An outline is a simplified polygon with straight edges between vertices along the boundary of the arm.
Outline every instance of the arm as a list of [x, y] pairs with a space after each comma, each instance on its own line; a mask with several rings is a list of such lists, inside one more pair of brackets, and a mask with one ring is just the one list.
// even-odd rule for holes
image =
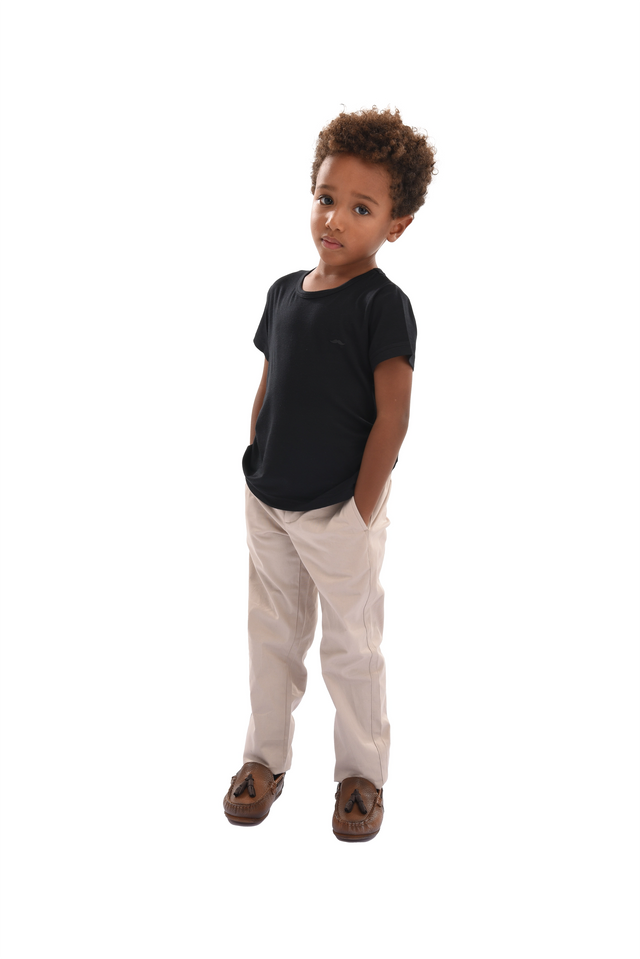
[[406, 356], [397, 356], [379, 363], [374, 370], [374, 378], [377, 415], [366, 444], [355, 488], [355, 502], [362, 519], [369, 525], [374, 507], [392, 470], [408, 428], [412, 379], [413, 371]]
[[251, 417], [250, 438], [250, 444], [254, 443], [256, 422], [260, 411], [262, 407], [266, 391], [267, 376], [268, 370], [268, 360], [265, 359], [261, 381], [253, 405]]

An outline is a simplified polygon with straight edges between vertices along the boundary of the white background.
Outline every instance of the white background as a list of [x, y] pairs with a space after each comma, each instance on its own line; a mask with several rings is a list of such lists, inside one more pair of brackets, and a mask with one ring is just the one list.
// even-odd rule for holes
[[[2, 959], [153, 957], [381, 955], [465, 959], [637, 957], [638, 944], [638, 274], [638, 12], [634, 3], [550, 3], [237, 4], [221, 14], [215, 2], [13, 2], [4, 2], [2, 22]], [[337, 114], [373, 105], [399, 107], [405, 122], [426, 132], [439, 152], [427, 201], [400, 242], [382, 249], [377, 264], [410, 296], [419, 327], [410, 428], [394, 474], [383, 584], [392, 756], [383, 829], [375, 842], [353, 847], [333, 839], [333, 708], [320, 677], [317, 641], [309, 656], [309, 692], [298, 710], [293, 768], [267, 822], [255, 830], [233, 829], [222, 814], [222, 798], [241, 759], [248, 714], [243, 454], [263, 359], [252, 343], [269, 285], [280, 275], [317, 265], [309, 230], [311, 160], [318, 130]]]

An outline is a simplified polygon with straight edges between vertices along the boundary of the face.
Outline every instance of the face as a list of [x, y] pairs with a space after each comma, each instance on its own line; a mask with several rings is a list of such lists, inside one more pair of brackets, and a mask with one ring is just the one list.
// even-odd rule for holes
[[325, 158], [319, 170], [312, 204], [311, 232], [321, 260], [327, 272], [347, 273], [361, 268], [368, 269], [375, 265], [375, 254], [386, 240], [393, 242], [402, 234], [413, 218], [409, 216], [394, 219], [391, 215], [390, 174], [382, 165], [370, 163], [350, 154], [340, 154]]

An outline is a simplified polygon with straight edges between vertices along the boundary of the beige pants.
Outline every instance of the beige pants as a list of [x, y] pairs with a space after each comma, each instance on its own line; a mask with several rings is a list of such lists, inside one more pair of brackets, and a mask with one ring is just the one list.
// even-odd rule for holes
[[307, 675], [304, 660], [314, 638], [319, 593], [322, 610], [321, 666], [324, 679], [336, 709], [334, 737], [336, 759], [335, 781], [362, 775], [378, 788], [384, 785], [388, 775], [389, 725], [386, 713], [385, 666], [380, 646], [382, 640], [384, 592], [379, 580], [389, 522], [386, 509], [392, 482], [389, 477], [374, 509], [368, 528], [356, 508], [354, 498], [327, 507], [305, 511], [282, 510], [265, 505], [246, 487], [247, 540], [250, 552], [248, 629], [249, 633], [251, 716], [245, 745], [244, 762], [259, 761], [278, 774], [291, 768], [294, 725], [293, 712], [305, 693]]

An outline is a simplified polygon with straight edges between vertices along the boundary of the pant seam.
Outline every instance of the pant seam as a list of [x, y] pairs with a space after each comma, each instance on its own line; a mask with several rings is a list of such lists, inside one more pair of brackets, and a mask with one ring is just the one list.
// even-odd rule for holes
[[374, 687], [372, 671], [373, 651], [370, 640], [370, 618], [368, 615], [368, 610], [372, 592], [373, 565], [371, 558], [371, 548], [370, 531], [368, 528], [366, 532], [367, 542], [367, 555], [369, 570], [369, 588], [363, 611], [363, 622], [367, 644], [370, 653], [369, 664], [370, 694], [370, 734], [377, 753], [380, 766], [380, 779], [383, 779], [382, 759], [378, 743], [374, 734], [373, 725]]
[[[283, 733], [283, 770], [286, 764], [289, 748], [289, 737], [292, 715], [291, 705], [292, 701], [292, 683], [290, 669], [290, 663], [294, 647], [300, 640], [302, 634], [299, 629], [302, 590], [301, 585], [302, 570], [304, 566], [299, 556], [299, 567], [297, 600], [296, 621], [293, 638], [286, 657], [287, 673], [287, 687], [285, 701], [285, 711]], [[307, 621], [308, 603], [308, 589], [305, 598], [302, 627], [303, 632]], [[310, 583], [311, 578], [307, 571]]]

